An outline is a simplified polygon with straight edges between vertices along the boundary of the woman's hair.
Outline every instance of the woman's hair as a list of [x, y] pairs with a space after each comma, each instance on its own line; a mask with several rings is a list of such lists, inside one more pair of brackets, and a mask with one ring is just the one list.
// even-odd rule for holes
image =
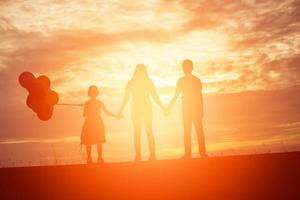
[[88, 95], [90, 98], [97, 97], [99, 94], [98, 88], [94, 85], [91, 85], [88, 89]]
[[146, 66], [143, 64], [138, 64], [135, 69], [134, 73], [131, 80], [134, 81], [136, 80], [141, 81], [150, 81], [150, 80], [147, 70]]

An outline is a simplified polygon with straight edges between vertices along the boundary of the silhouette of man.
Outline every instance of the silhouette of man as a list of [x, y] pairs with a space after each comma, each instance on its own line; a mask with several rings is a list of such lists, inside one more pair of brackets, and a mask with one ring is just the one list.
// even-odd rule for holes
[[183, 61], [182, 66], [185, 75], [177, 81], [176, 91], [166, 111], [168, 113], [177, 99], [179, 95], [181, 95], [182, 103], [182, 111], [184, 130], [184, 136], [185, 154], [182, 158], [191, 158], [192, 149], [191, 148], [191, 137], [192, 125], [194, 124], [195, 129], [197, 134], [198, 141], [199, 153], [201, 157], [207, 157], [206, 153], [204, 133], [202, 124], [203, 116], [203, 108], [202, 87], [201, 80], [192, 74], [193, 68], [193, 64], [191, 60], [187, 59]]

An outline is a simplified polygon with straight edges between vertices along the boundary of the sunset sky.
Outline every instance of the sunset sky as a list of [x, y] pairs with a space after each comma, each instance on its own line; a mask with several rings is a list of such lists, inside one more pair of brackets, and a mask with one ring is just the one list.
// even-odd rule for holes
[[[182, 61], [187, 58], [193, 60], [195, 74], [202, 80], [205, 97], [205, 126], [208, 150], [239, 149], [246, 146], [279, 143], [282, 147], [282, 141], [292, 146], [300, 144], [300, 94], [300, 2], [296, 0], [177, 0], [126, 0], [96, 1], [38, 0], [34, 1], [16, 0], [0, 0], [0, 113], [0, 149], [3, 155], [8, 153], [13, 157], [18, 157], [16, 151], [33, 149], [51, 143], [67, 143], [78, 144], [83, 120], [81, 107], [70, 107], [56, 106], [53, 118], [47, 122], [41, 122], [25, 104], [27, 92], [18, 85], [18, 76], [23, 71], [32, 71], [35, 75], [46, 74], [52, 81], [52, 88], [60, 94], [60, 103], [82, 103], [87, 100], [86, 90], [92, 84], [99, 86], [102, 100], [112, 112], [116, 112], [119, 108], [126, 83], [130, 78], [136, 65], [142, 63], [146, 65], [164, 103], [170, 101], [177, 79], [182, 76], [181, 65]], [[169, 117], [165, 117], [156, 106], [155, 134], [159, 156], [175, 156], [183, 153], [180, 102], [179, 101]], [[109, 140], [106, 147], [106, 156], [112, 160], [123, 160], [133, 154], [132, 129], [128, 106], [124, 118], [120, 121], [104, 117], [106, 124]]]

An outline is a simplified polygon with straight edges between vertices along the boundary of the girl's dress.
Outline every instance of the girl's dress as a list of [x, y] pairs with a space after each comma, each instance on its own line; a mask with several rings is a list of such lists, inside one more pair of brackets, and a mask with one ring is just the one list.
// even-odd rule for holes
[[103, 122], [101, 118], [100, 113], [101, 109], [103, 106], [102, 102], [98, 100], [93, 99], [88, 101], [87, 101], [84, 106], [84, 116], [86, 116], [81, 135], [81, 144], [89, 145], [94, 144], [99, 144], [105, 142], [105, 130]]

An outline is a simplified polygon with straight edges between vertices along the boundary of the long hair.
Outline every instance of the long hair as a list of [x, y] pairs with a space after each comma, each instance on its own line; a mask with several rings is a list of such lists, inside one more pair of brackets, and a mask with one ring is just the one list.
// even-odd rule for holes
[[138, 64], [135, 69], [134, 73], [131, 79], [133, 82], [136, 81], [150, 82], [151, 81], [149, 76], [147, 70], [146, 66], [143, 64]]

